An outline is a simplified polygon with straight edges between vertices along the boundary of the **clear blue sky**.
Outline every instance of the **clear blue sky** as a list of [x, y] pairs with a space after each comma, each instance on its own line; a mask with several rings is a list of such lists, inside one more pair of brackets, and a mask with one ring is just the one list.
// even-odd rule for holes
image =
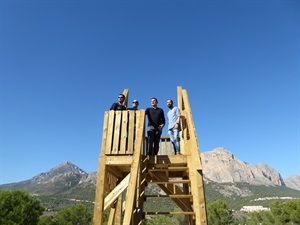
[[97, 171], [102, 134], [103, 114], [117, 98], [118, 94], [128, 87], [130, 102], [135, 98], [140, 99], [140, 108], [150, 107], [150, 97], [157, 97], [160, 105], [167, 113], [166, 100], [171, 97], [177, 104], [177, 86], [181, 86], [188, 91], [201, 153], [210, 151], [217, 147], [223, 147], [234, 154], [237, 158], [253, 165], [264, 162], [278, 171], [284, 179], [293, 174], [300, 175], [299, 109], [300, 51], [300, 2], [296, 0], [250, 0], [173, 0], [134, 0], [105, 0], [1, 0], [1, 6], [1, 119], [0, 184], [23, 181], [67, 161], [71, 162], [87, 172]]

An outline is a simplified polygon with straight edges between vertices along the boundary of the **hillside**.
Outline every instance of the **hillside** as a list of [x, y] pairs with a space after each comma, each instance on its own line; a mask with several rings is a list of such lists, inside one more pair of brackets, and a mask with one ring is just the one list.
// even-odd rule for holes
[[[294, 175], [286, 180], [282, 179], [280, 174], [276, 170], [265, 164], [251, 165], [238, 159], [230, 152], [222, 148], [217, 148], [212, 151], [201, 153], [205, 186], [206, 199], [207, 203], [211, 202], [217, 199], [224, 199], [232, 209], [239, 209], [244, 205], [267, 205], [270, 201], [297, 198], [300, 196], [300, 176]], [[94, 198], [96, 181], [96, 172], [88, 173], [78, 167], [70, 162], [67, 161], [46, 172], [41, 173], [28, 180], [20, 182], [1, 185], [0, 189], [24, 189], [34, 196], [41, 198], [44, 205], [48, 210], [57, 210], [79, 202], [87, 204], [92, 207]], [[148, 191], [153, 192], [157, 191], [155, 186], [149, 186]]]

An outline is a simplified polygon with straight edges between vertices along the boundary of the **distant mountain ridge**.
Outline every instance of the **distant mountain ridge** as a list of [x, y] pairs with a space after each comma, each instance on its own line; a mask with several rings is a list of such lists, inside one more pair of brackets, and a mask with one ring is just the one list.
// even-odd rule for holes
[[[203, 173], [205, 182], [213, 182], [221, 184], [224, 183], [247, 183], [252, 185], [275, 186], [283, 186], [300, 191], [300, 176], [294, 175], [285, 180], [283, 180], [280, 174], [274, 169], [266, 164], [262, 163], [255, 166], [242, 161], [237, 158], [229, 151], [223, 148], [215, 148], [214, 150], [207, 152], [201, 153], [201, 157], [203, 169]], [[28, 180], [14, 183], [0, 185], [0, 189], [13, 189], [24, 188], [36, 195], [53, 194], [59, 193], [74, 187], [79, 186], [83, 187], [96, 185], [96, 172], [88, 173], [66, 160], [65, 162], [51, 169], [47, 172], [41, 173]]]
[[[209, 152], [201, 153], [202, 162], [204, 178], [219, 183], [224, 183], [245, 182], [250, 184], [259, 185], [273, 185], [286, 186], [285, 182], [282, 178], [280, 174], [274, 169], [266, 164], [262, 163], [255, 166], [240, 160], [237, 158], [230, 152], [223, 148], [216, 148]], [[294, 184], [290, 187], [297, 188], [295, 189], [300, 190], [300, 182], [298, 186], [295, 183], [296, 176], [287, 181], [287, 185]]]

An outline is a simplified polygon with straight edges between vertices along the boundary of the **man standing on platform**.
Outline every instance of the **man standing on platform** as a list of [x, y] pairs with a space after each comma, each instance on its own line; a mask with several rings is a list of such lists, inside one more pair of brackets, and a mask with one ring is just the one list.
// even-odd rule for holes
[[148, 150], [147, 154], [151, 156], [157, 155], [159, 150], [160, 138], [161, 138], [162, 130], [165, 124], [165, 117], [163, 109], [159, 108], [158, 106], [158, 102], [157, 98], [152, 97], [154, 98], [151, 98], [151, 107], [147, 108], [145, 112], [148, 118], [147, 132], [148, 138]]
[[167, 101], [167, 106], [169, 109], [169, 110], [167, 114], [168, 122], [168, 133], [170, 137], [170, 140], [174, 148], [175, 155], [179, 155], [180, 153], [179, 137], [180, 125], [180, 116], [181, 116], [179, 108], [173, 105], [173, 100], [169, 99]]

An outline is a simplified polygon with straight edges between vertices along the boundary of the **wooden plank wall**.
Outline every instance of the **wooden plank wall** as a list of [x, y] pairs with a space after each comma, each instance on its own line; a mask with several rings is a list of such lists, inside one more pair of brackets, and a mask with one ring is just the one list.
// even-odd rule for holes
[[136, 129], [135, 125], [136, 123], [136, 113], [139, 111], [131, 110], [114, 111], [112, 110], [104, 113], [108, 115], [104, 118], [108, 121], [104, 121], [104, 127], [103, 140], [105, 140], [105, 145], [104, 150], [106, 155], [125, 155], [129, 154], [129, 155], [133, 154], [134, 148], [135, 147]]

